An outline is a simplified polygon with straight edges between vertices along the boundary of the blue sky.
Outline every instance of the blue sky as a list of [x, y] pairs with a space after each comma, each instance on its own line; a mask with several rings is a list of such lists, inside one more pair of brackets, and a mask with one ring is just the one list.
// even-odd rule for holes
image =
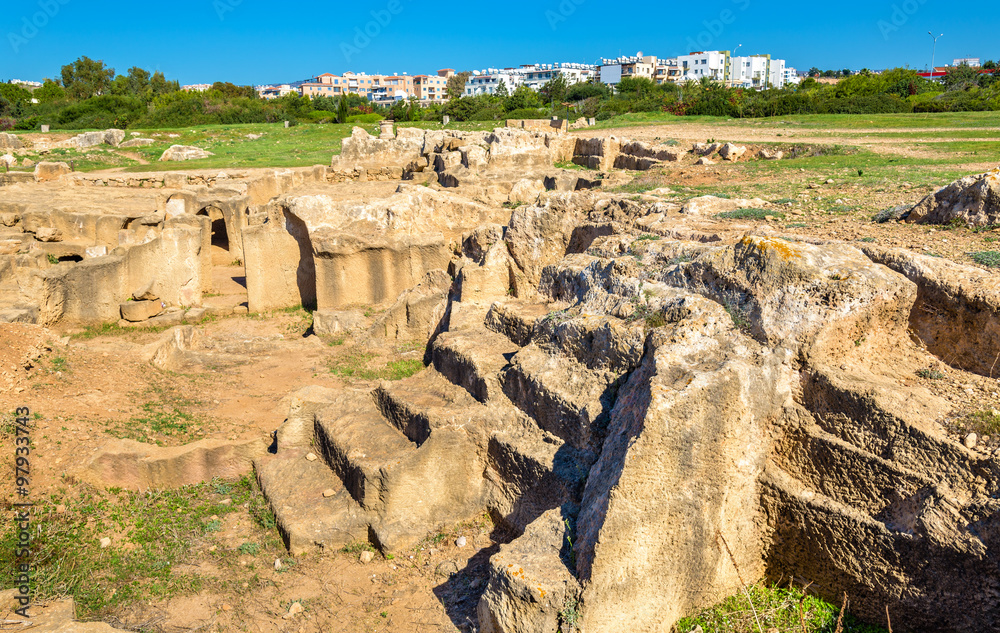
[[930, 0], [854, 1], [835, 4], [730, 0], [676, 3], [612, 3], [595, 0], [511, 0], [503, 4], [445, 0], [424, 4], [411, 0], [360, 0], [350, 3], [326, 2], [318, 5], [251, 0], [177, 0], [171, 3], [68, 0], [5, 0], [0, 25], [0, 79], [58, 77], [60, 67], [82, 55], [102, 60], [122, 74], [132, 65], [162, 72], [184, 84], [222, 80], [249, 85], [303, 79], [325, 72], [433, 73], [440, 68], [474, 69], [538, 62], [594, 62], [603, 56], [643, 53], [670, 56], [697, 50], [731, 50], [742, 43], [739, 54], [770, 53], [797, 68], [879, 68], [906, 65], [922, 69], [930, 63], [933, 45], [927, 30], [945, 34], [937, 43], [937, 65], [965, 56], [1000, 59], [1000, 17], [981, 3]]

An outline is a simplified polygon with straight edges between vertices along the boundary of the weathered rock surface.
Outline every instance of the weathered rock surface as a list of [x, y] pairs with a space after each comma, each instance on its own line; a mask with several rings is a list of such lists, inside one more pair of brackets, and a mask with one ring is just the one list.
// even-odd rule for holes
[[959, 221], [969, 225], [980, 226], [1000, 223], [1000, 168], [986, 173], [962, 178], [926, 197], [903, 216], [908, 222], [942, 224]]
[[173, 145], [162, 153], [159, 161], [182, 161], [203, 159], [214, 155], [214, 154], [198, 147], [189, 146]]
[[7, 150], [23, 149], [23, 143], [16, 135], [7, 133], [0, 133], [0, 149]]
[[60, 162], [43, 162], [38, 163], [35, 167], [34, 174], [34, 178], [36, 182], [45, 182], [57, 179], [72, 172], [68, 164]]

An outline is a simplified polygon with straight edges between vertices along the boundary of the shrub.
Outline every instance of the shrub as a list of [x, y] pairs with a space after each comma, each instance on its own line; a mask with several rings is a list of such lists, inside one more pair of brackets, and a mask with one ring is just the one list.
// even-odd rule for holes
[[0, 117], [0, 130], [5, 132], [11, 130], [15, 128], [16, 122], [14, 119], [5, 117]]
[[514, 110], [506, 114], [506, 119], [541, 119], [548, 118], [548, 113], [543, 110], [535, 108], [523, 108]]
[[1000, 268], [1000, 252], [994, 251], [981, 251], [979, 252], [975, 252], [969, 253], [969, 256], [977, 263], [984, 266]]

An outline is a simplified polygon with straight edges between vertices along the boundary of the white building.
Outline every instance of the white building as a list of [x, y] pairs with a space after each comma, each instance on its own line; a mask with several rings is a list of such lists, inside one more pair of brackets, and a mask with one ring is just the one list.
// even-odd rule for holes
[[782, 88], [788, 81], [785, 65], [785, 60], [773, 59], [768, 55], [752, 55], [731, 58], [730, 68], [729, 85], [760, 90], [771, 88]]
[[657, 69], [659, 65], [657, 57], [644, 55], [641, 51], [634, 56], [626, 56], [615, 58], [602, 59], [602, 63], [600, 67], [600, 81], [605, 84], [615, 86], [624, 78], [643, 78], [654, 81], [657, 75]]
[[799, 77], [797, 69], [790, 67], [786, 67], [784, 71], [783, 84], [787, 86], [792, 84], [797, 85], [802, 82], [800, 77]]
[[558, 63], [556, 64], [541, 64], [523, 65], [518, 68], [497, 69], [493, 68], [473, 72], [466, 84], [465, 96], [475, 96], [485, 94], [495, 94], [502, 81], [510, 95], [518, 88], [523, 85], [538, 91], [548, 82], [558, 77], [563, 77], [568, 85], [589, 81], [596, 77], [598, 73], [597, 67], [593, 65], [568, 63]]
[[465, 92], [466, 96], [476, 96], [486, 94], [494, 95], [502, 82], [510, 95], [523, 81], [523, 74], [517, 69], [510, 68], [504, 69], [489, 68], [482, 71], [473, 71], [472, 76], [467, 80]]
[[691, 53], [687, 55], [678, 56], [678, 63], [682, 72], [682, 81], [699, 81], [704, 78], [718, 82], [726, 82], [729, 77], [730, 55], [729, 51], [701, 51]]
[[981, 67], [981, 58], [959, 58], [953, 60], [953, 66], [967, 66], [976, 68]]

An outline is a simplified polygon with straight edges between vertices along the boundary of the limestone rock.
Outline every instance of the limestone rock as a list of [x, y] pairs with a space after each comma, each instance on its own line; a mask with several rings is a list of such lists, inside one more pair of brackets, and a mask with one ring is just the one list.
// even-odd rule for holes
[[121, 143], [119, 147], [124, 148], [142, 147], [146, 147], [154, 144], [157, 142], [153, 139], [141, 138], [135, 138], [128, 141]]
[[748, 208], [764, 208], [768, 206], [767, 202], [759, 198], [749, 199], [728, 199], [709, 195], [694, 198], [685, 203], [681, 209], [681, 213], [700, 216], [709, 216], [725, 212]]
[[509, 195], [509, 202], [514, 203], [534, 203], [537, 199], [539, 193], [545, 191], [545, 185], [539, 180], [522, 179], [515, 184]]
[[164, 309], [163, 303], [159, 301], [130, 301], [121, 304], [121, 310], [122, 318], [130, 322], [140, 322], [145, 321], [160, 314]]
[[747, 151], [746, 147], [738, 146], [732, 143], [727, 143], [719, 149], [719, 155], [725, 160], [733, 162], [738, 161]]
[[61, 162], [39, 162], [36, 166], [34, 172], [34, 177], [36, 182], [44, 182], [56, 180], [65, 175], [72, 172], [68, 164]]
[[987, 173], [964, 177], [926, 197], [902, 217], [908, 222], [942, 224], [947, 224], [956, 220], [972, 225], [980, 226], [1000, 223], [1000, 168]]
[[36, 239], [42, 242], [61, 242], [63, 239], [63, 234], [60, 229], [51, 227], [42, 227], [37, 229], [35, 233]]
[[198, 147], [189, 146], [173, 145], [162, 153], [159, 161], [182, 161], [203, 159], [214, 155], [214, 154]]
[[698, 159], [695, 163], [695, 165], [704, 166], [711, 166], [717, 164], [711, 160], [706, 157], [703, 157]]
[[698, 143], [693, 146], [693, 153], [699, 156], [708, 156], [717, 152], [723, 147], [721, 143]]
[[132, 298], [136, 301], [152, 301], [160, 299], [158, 295], [154, 290], [155, 280], [151, 280], [132, 293]]
[[23, 149], [24, 146], [22, 142], [16, 135], [4, 132], [0, 132], [0, 150], [10, 150]]
[[225, 440], [202, 440], [179, 447], [160, 447], [128, 440], [116, 440], [107, 444], [91, 458], [78, 472], [78, 477], [101, 487], [120, 487], [132, 490], [142, 490], [172, 488], [209, 481], [214, 477], [239, 477], [251, 471], [253, 459], [267, 451], [264, 443], [258, 440], [229, 441]]
[[0, 157], [0, 165], [8, 169], [16, 165], [17, 159], [11, 154], [6, 154], [1, 156]]
[[784, 152], [779, 150], [772, 151], [767, 149], [762, 149], [759, 155], [761, 159], [768, 160], [781, 160], [784, 156]]

